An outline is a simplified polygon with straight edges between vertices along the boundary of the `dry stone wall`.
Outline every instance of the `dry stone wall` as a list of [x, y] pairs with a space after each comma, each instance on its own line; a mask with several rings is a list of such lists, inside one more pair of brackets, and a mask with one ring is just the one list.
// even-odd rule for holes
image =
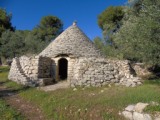
[[21, 84], [29, 86], [35, 86], [35, 82], [31, 80], [31, 78], [27, 75], [25, 74], [24, 70], [21, 65], [19, 58], [14, 58], [12, 63], [8, 77], [8, 79], [9, 79], [18, 83]]
[[19, 58], [14, 58], [12, 63], [10, 71], [8, 77], [9, 79], [21, 84], [29, 86], [33, 86], [44, 85], [46, 82], [47, 80], [47, 83], [51, 81], [52, 81], [50, 72], [51, 68], [50, 63], [51, 65], [51, 59], [49, 58], [37, 56], [31, 57], [23, 56]]
[[115, 83], [119, 85], [124, 85], [130, 87], [134, 87], [141, 84], [140, 79], [140, 78], [134, 76], [134, 74], [131, 69], [129, 63], [129, 61], [110, 60], [109, 60], [102, 58], [80, 58], [79, 60], [78, 58], [73, 66], [73, 77], [71, 80], [71, 85], [72, 87], [79, 86], [94, 86], [98, 87], [104, 85], [112, 83]]
[[[118, 85], [124, 85], [128, 87], [134, 87], [141, 84], [141, 82], [139, 78], [135, 76], [134, 72], [133, 72], [131, 67], [129, 61], [112, 60], [108, 60], [104, 58], [94, 58], [96, 57], [86, 58], [81, 57], [76, 59], [72, 59], [72, 65], [70, 61], [69, 64], [70, 62], [68, 81], [69, 79], [71, 87], [80, 86], [93, 86], [97, 87], [112, 83], [114, 83]], [[35, 86], [48, 84], [52, 84], [53, 82], [53, 78], [55, 78], [55, 74], [51, 74], [56, 72], [53, 68], [55, 65], [54, 61], [47, 57], [37, 56], [33, 57], [29, 57], [23, 56], [19, 58], [14, 58], [12, 64], [9, 74], [8, 78], [21, 84], [31, 86]]]
[[39, 57], [38, 56], [32, 57], [23, 56], [19, 58], [20, 63], [21, 67], [26, 75], [31, 79], [36, 80], [38, 78], [37, 74], [38, 76], [38, 71]]

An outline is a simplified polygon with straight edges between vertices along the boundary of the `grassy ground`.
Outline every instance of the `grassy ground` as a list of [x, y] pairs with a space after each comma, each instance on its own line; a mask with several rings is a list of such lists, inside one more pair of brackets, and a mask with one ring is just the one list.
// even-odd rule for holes
[[23, 120], [23, 119], [19, 112], [15, 111], [13, 108], [9, 107], [5, 101], [1, 99], [0, 100], [0, 119], [3, 120]]
[[[73, 89], [64, 89], [58, 90], [51, 92], [47, 92], [41, 91], [35, 88], [30, 88], [26, 90], [23, 90], [21, 86], [7, 80], [7, 69], [5, 72], [1, 72], [0, 75], [0, 81], [7, 82], [3, 85], [10, 87], [14, 89], [22, 89], [19, 93], [20, 96], [29, 101], [39, 106], [47, 118], [52, 120], [80, 120], [78, 119], [87, 120], [124, 120], [124, 118], [118, 115], [119, 111], [122, 111], [126, 106], [130, 104], [134, 104], [140, 102], [146, 102], [148, 103], [152, 101], [160, 103], [160, 79], [149, 81], [145, 81], [144, 85], [138, 87], [132, 88], [120, 87], [114, 86], [110, 87], [106, 86], [99, 88], [78, 88], [77, 91], [73, 91]], [[160, 106], [155, 107], [157, 108], [151, 108], [153, 107], [147, 108], [148, 112], [160, 111]]]
[[[7, 105], [7, 104], [1, 97], [0, 100], [0, 119], [3, 120], [21, 120], [23, 119], [19, 112], [18, 112], [14, 109]], [[5, 86], [10, 86], [10, 87], [14, 86], [16, 88], [14, 89], [19, 89], [18, 87], [19, 85], [14, 84], [16, 83], [10, 83], [12, 82], [8, 83], [5, 81], [7, 81], [7, 77], [9, 68], [7, 67], [0, 67], [0, 84], [5, 84]]]

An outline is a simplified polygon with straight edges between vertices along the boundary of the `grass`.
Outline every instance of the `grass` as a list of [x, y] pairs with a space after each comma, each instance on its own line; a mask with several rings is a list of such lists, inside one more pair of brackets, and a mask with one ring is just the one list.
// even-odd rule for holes
[[8, 77], [8, 75], [9, 67], [5, 66], [0, 66], [0, 83], [9, 88], [11, 88], [15, 90], [19, 90], [24, 88], [24, 86], [18, 84], [7, 79]]
[[4, 100], [0, 99], [0, 119], [3, 120], [24, 120], [20, 113], [14, 110], [14, 109], [7, 105], [7, 104]]
[[[146, 81], [145, 81], [144, 85], [137, 87], [133, 88], [129, 88], [120, 86], [119, 87], [115, 86], [110, 87], [106, 86], [98, 88], [90, 87], [92, 88], [78, 88], [76, 92], [75, 90], [74, 92], [72, 88], [66, 89], [62, 89], [51, 92], [46, 92], [39, 90], [35, 88], [30, 88], [26, 90], [24, 90], [22, 88], [23, 87], [18, 85], [13, 82], [8, 82], [4, 85], [11, 88], [16, 89], [22, 89], [19, 94], [20, 96], [29, 101], [40, 107], [46, 117], [50, 120], [50, 119], [59, 120], [80, 120], [78, 119], [87, 120], [91, 119], [94, 120], [124, 120], [124, 118], [123, 117], [118, 115], [119, 111], [121, 111], [127, 106], [130, 104], [135, 104], [139, 102], [145, 102], [149, 103], [152, 101], [160, 103], [160, 79], [156, 79], [158, 80]], [[155, 108], [150, 107], [146, 110], [149, 112], [158, 111], [160, 111], [159, 105]], [[3, 79], [1, 77], [2, 73], [0, 73], [0, 81], [8, 81], [6, 77], [5, 75]]]
[[154, 105], [150, 105], [146, 107], [148, 108], [145, 109], [145, 112], [153, 113], [153, 114], [157, 112], [160, 112], [160, 105], [156, 105], [152, 106]]
[[[7, 104], [1, 97], [0, 100], [0, 119], [3, 120], [23, 120], [23, 118], [19, 112], [18, 112], [14, 109], [7, 105]], [[8, 71], [9, 71], [9, 67], [0, 67], [0, 84], [4, 84], [5, 86], [10, 87], [17, 89], [20, 89], [16, 86], [20, 86], [13, 82], [9, 82], [7, 79]]]

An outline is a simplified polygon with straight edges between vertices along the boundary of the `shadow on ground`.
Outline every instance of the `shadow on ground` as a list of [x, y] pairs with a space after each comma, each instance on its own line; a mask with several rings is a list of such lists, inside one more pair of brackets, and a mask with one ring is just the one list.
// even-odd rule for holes
[[8, 83], [10, 81], [6, 81], [4, 82], [0, 82], [0, 97], [3, 98], [14, 95], [18, 94], [20, 91], [24, 91], [28, 89], [30, 88], [25, 86], [17, 89], [7, 87], [6, 88], [4, 84]]

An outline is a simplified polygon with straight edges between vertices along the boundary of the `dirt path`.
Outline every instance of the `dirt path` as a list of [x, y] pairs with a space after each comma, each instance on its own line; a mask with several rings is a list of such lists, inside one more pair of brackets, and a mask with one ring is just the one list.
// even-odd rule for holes
[[45, 120], [45, 117], [43, 115], [41, 110], [36, 106], [28, 101], [25, 100], [20, 97], [17, 93], [18, 92], [5, 87], [1, 84], [0, 85], [0, 99], [1, 97], [5, 99], [8, 104], [9, 105], [14, 108], [18, 111], [28, 120]]

